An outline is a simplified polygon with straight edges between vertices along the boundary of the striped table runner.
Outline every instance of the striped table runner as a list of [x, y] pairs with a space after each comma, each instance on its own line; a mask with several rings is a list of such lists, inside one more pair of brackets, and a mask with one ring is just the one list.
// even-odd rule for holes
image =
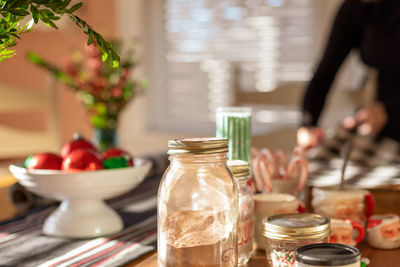
[[71, 239], [47, 236], [43, 235], [41, 228], [44, 220], [56, 207], [52, 206], [33, 211], [29, 215], [8, 222], [0, 223], [0, 266], [30, 266], [39, 267], [84, 266], [119, 266], [128, 263], [148, 252], [155, 250], [157, 232], [156, 203], [156, 197], [160, 176], [153, 176], [146, 179], [139, 187], [124, 195], [106, 202], [117, 211], [123, 219], [125, 227], [123, 231], [111, 236], [92, 239]]

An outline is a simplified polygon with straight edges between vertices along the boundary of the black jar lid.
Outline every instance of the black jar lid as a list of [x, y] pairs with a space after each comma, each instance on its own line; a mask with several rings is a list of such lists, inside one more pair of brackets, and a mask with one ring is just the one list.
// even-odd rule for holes
[[352, 264], [360, 262], [361, 257], [361, 253], [357, 248], [350, 246], [341, 244], [325, 243], [314, 244], [308, 245], [301, 247], [295, 251], [295, 257], [296, 261], [301, 263], [310, 265], [329, 266], [338, 266]]

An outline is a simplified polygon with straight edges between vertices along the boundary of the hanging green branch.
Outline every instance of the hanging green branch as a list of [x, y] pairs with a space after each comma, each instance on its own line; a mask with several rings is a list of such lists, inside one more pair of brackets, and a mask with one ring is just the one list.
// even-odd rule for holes
[[[0, 60], [3, 61], [15, 55], [15, 50], [11, 49], [17, 44], [17, 40], [20, 39], [22, 34], [30, 31], [33, 25], [41, 21], [46, 25], [53, 28], [58, 29], [56, 23], [63, 15], [67, 15], [76, 25], [82, 29], [84, 34], [88, 36], [87, 44], [89, 45], [96, 41], [102, 55], [102, 60], [105, 61], [110, 58], [115, 68], [118, 67], [120, 59], [118, 54], [114, 49], [111, 42], [107, 41], [89, 25], [83, 20], [74, 14], [78, 9], [82, 7], [82, 3], [78, 3], [70, 7], [71, 0], [0, 0]], [[23, 24], [23, 20], [27, 17], [32, 17], [27, 23]]]

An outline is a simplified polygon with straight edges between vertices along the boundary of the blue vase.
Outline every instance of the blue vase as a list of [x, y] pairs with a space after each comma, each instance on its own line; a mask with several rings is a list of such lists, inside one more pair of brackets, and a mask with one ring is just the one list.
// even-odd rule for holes
[[118, 143], [117, 133], [117, 129], [115, 128], [106, 128], [102, 129], [98, 128], [94, 128], [93, 133], [93, 141], [96, 146], [101, 150], [99, 151], [104, 151], [108, 149], [113, 147], [117, 147]]

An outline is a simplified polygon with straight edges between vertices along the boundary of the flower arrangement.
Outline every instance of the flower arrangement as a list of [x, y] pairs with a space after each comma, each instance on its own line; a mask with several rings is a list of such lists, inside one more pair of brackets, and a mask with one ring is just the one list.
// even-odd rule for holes
[[[64, 64], [64, 69], [59, 68], [46, 61], [36, 53], [29, 53], [28, 57], [31, 62], [47, 70], [59, 81], [65, 83], [68, 87], [76, 92], [78, 98], [84, 105], [90, 116], [90, 121], [95, 130], [94, 134], [99, 141], [98, 145], [103, 150], [115, 145], [115, 132], [118, 125], [118, 118], [121, 112], [130, 101], [147, 86], [147, 81], [138, 81], [130, 78], [130, 75], [136, 65], [134, 54], [134, 48], [130, 48], [125, 55], [121, 57], [121, 61], [119, 67], [115, 68], [111, 59], [102, 62], [102, 54], [97, 44], [93, 44], [86, 46], [87, 57], [85, 67], [82, 52], [74, 51]], [[120, 44], [113, 44], [119, 50]]]

